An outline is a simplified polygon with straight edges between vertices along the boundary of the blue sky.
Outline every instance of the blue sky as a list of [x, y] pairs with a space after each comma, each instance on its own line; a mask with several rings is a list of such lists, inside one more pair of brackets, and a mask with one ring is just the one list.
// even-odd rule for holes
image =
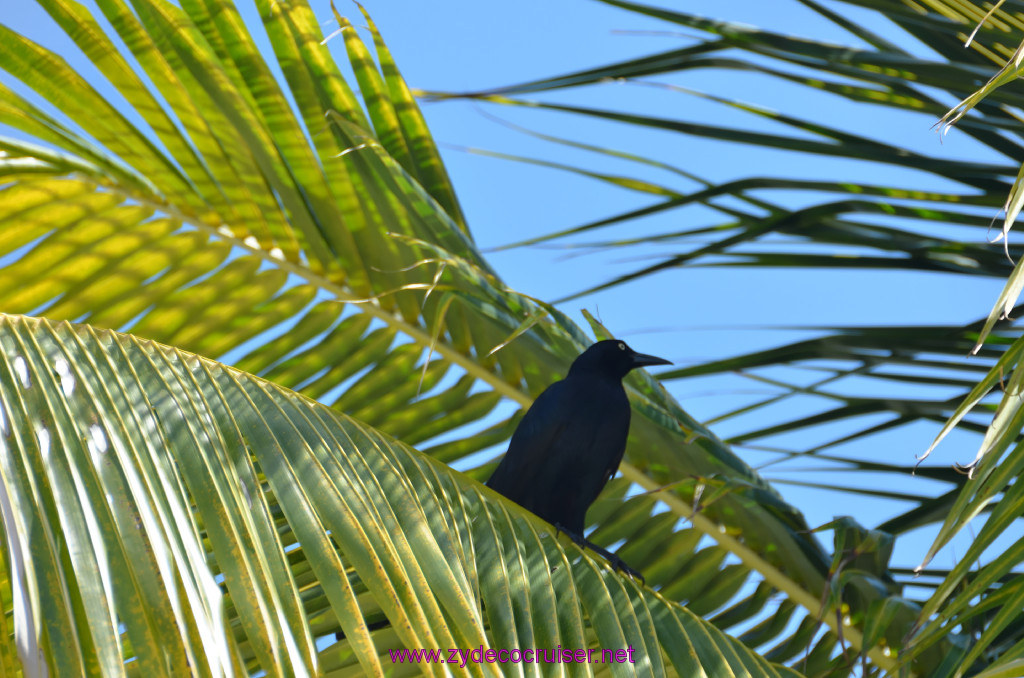
[[[714, 181], [773, 174], [892, 184], [910, 188], [952, 189], [927, 174], [852, 161], [840, 161], [649, 131], [557, 113], [454, 102], [423, 104], [423, 110], [444, 157], [477, 243], [485, 250], [650, 204], [655, 200], [564, 172], [467, 153], [462, 147], [476, 147], [574, 164], [603, 172], [630, 174], [687, 192], [696, 186], [672, 175], [543, 142], [498, 123], [489, 114], [542, 132], [659, 159]], [[760, 329], [769, 326], [793, 326], [964, 323], [987, 314], [1004, 281], [947, 275], [817, 270], [812, 273], [765, 269], [673, 269], [627, 285], [563, 303], [560, 307], [583, 325], [580, 308], [586, 308], [637, 349], [687, 365], [777, 345], [818, 334], [809, 330]], [[489, 88], [572, 71], [692, 43], [697, 34], [649, 34], [672, 26], [588, 0], [525, 0], [514, 5], [450, 0], [431, 2], [367, 0], [366, 4], [410, 85], [424, 90], [465, 91]], [[929, 115], [886, 111], [744, 74], [702, 71], [660, 80], [810, 118], [939, 157], [1002, 162], [955, 130], [941, 140]], [[554, 300], [634, 269], [666, 249], [647, 245], [580, 255], [579, 249], [524, 248], [487, 255], [509, 286], [540, 299]], [[780, 131], [777, 124], [687, 94], [626, 84], [608, 84], [538, 98], [767, 131]], [[696, 0], [672, 5], [684, 11], [857, 47], [860, 43], [794, 0], [773, 2]], [[764, 391], [737, 377], [724, 376], [669, 385], [688, 412], [703, 421], [764, 397]], [[823, 523], [836, 514], [851, 514], [869, 528], [891, 516], [895, 507], [819, 490], [779, 486], [786, 499], [805, 511], [812, 526]], [[927, 447], [938, 427], [919, 425], [836, 451], [909, 464]], [[579, 244], [612, 237], [638, 237], [709, 219], [706, 209], [695, 207], [560, 243]], [[8, 7], [0, 21], [59, 51], [67, 45], [33, 2]], [[729, 420], [712, 428], [721, 438], [740, 433], [773, 418], [787, 418], [824, 409], [829, 402], [789, 400], [757, 416]], [[915, 44], [876, 14], [828, 1], [828, 5], [904, 46]], [[978, 439], [957, 433], [931, 459], [936, 463], [966, 462], [973, 458]], [[902, 565], [916, 565], [928, 539], [922, 536], [900, 543], [895, 561]], [[334, 30], [327, 0], [310, 0], [329, 34]], [[797, 448], [817, 442], [804, 434], [777, 441]], [[739, 452], [755, 468], [767, 460], [754, 451]], [[795, 192], [776, 199], [796, 206], [809, 197]], [[339, 10], [361, 25], [356, 7], [339, 2]], [[941, 486], [921, 479], [918, 491], [939, 493]], [[785, 477], [822, 480], [829, 476], [790, 472]], [[345, 60], [342, 43], [331, 42], [340, 63]], [[866, 425], [859, 421], [844, 426], [851, 431]]]

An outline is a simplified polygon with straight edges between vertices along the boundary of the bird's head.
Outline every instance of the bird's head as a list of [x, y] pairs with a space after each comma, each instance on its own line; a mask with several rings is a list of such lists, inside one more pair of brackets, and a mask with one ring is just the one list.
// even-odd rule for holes
[[645, 366], [671, 364], [670, 361], [650, 355], [637, 353], [621, 340], [612, 339], [600, 341], [592, 345], [574, 361], [569, 371], [569, 375], [590, 372], [621, 379], [632, 369]]

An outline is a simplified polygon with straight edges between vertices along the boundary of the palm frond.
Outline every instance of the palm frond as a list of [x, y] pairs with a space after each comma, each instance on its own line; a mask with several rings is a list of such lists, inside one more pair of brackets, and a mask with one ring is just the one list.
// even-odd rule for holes
[[[890, 612], [885, 596], [870, 601], [870, 618], [903, 619], [904, 630], [924, 626], [909, 657], [935, 656], [929, 675], [975, 671], [1013, 671], [1024, 637], [1014, 569], [1020, 561], [1014, 548], [1000, 551], [997, 540], [1014, 534], [1020, 513], [1015, 492], [1016, 447], [1021, 431], [1017, 395], [1019, 340], [1010, 320], [1022, 286], [1021, 249], [1007, 235], [1021, 196], [1014, 179], [1024, 156], [1017, 110], [1022, 101], [1015, 85], [1024, 8], [1019, 2], [1001, 3], [981, 25], [969, 50], [962, 45], [987, 12], [966, 2], [866, 0], [847, 4], [876, 10], [933, 52], [925, 58], [838, 11], [808, 0], [802, 3], [849, 35], [856, 46], [788, 35], [624, 0], [600, 1], [702, 33], [685, 46], [594, 68], [486, 91], [422, 93], [435, 100], [458, 98], [618, 123], [627, 128], [797, 153], [808, 172], [785, 176], [750, 167], [751, 176], [719, 182], [705, 180], [696, 161], [664, 183], [651, 183], [643, 169], [667, 163], [588, 141], [533, 134], [632, 164], [634, 170], [615, 173], [561, 164], [559, 168], [634, 192], [645, 203], [624, 213], [561, 228], [518, 245], [558, 243], [588, 251], [644, 245], [647, 263], [578, 292], [578, 296], [629, 283], [668, 269], [701, 266], [934, 272], [1009, 279], [991, 314], [975, 323], [928, 326], [821, 328], [813, 339], [675, 370], [658, 375], [663, 381], [734, 372], [774, 389], [773, 394], [718, 416], [715, 426], [753, 419], [762, 422], [725, 438], [745, 450], [760, 449], [777, 465], [769, 477], [801, 482], [783, 469], [795, 459], [861, 472], [888, 473], [902, 491], [881, 499], [905, 504], [883, 527], [894, 535], [927, 526], [939, 533], [932, 554], [979, 515], [986, 516], [982, 534], [940, 584], [917, 620]], [[763, 82], [802, 86], [830, 94], [837, 102], [921, 113], [925, 126], [941, 119], [952, 101], [965, 100], [955, 125], [997, 161], [969, 162], [921, 152], [832, 123], [821, 110], [792, 114], [684, 86], [683, 75], [724, 70], [757, 75]], [[925, 423], [943, 437], [953, 425], [986, 434], [970, 479], [918, 469], [948, 481], [945, 492], [911, 491], [913, 464], [884, 463], [868, 449], [877, 436]], [[563, 103], [559, 93], [612, 81], [660, 89], [748, 114], [753, 130], [639, 111], [636, 106], [616, 108]], [[813, 176], [813, 156], [869, 162], [879, 169], [908, 169], [933, 178], [942, 189], [922, 190], [920, 186], [824, 180]], [[679, 215], [670, 229], [641, 225], [652, 215]], [[615, 228], [636, 222], [628, 237], [604, 236]], [[1004, 228], [992, 228], [997, 207], [1006, 204]], [[706, 207], [695, 220], [682, 210], [695, 204]], [[775, 440], [798, 440], [821, 439], [792, 448]], [[797, 207], [785, 191], [801, 190]], [[980, 560], [982, 577], [967, 577]], [[631, 89], [617, 88], [619, 102]], [[938, 638], [954, 643], [937, 649]], [[992, 73], [1010, 60], [998, 78]]]
[[[35, 93], [31, 105], [5, 88], [0, 121], [10, 129], [0, 161], [0, 308], [120, 330], [236, 365], [348, 413], [480, 477], [522, 410], [592, 338], [552, 306], [506, 289], [474, 247], [426, 127], [386, 50], [378, 44], [376, 67], [352, 28], [343, 28], [350, 65], [362, 90], [357, 99], [332, 57], [314, 14], [305, 3], [255, 3], [284, 78], [263, 58], [234, 2], [187, 0], [178, 6], [161, 2], [106, 0], [96, 3], [127, 49], [124, 53], [81, 6], [48, 0], [40, 2], [128, 104], [114, 107], [63, 57], [6, 28], [0, 39], [0, 67]], [[803, 661], [799, 648], [815, 643], [807, 667], [843, 672], [849, 664], [836, 648], [840, 637], [884, 666], [891, 664], [880, 647], [865, 646], [860, 631], [848, 628], [822, 604], [830, 560], [801, 515], [710, 431], [691, 418], [651, 376], [637, 374], [627, 384], [637, 410], [622, 482], [590, 516], [606, 526], [594, 541], [614, 544], [663, 591], [712, 613], [721, 608], [724, 628], [741, 629], [773, 616], [761, 601], [767, 591], [791, 598], [797, 628], [761, 629], [755, 642], [777, 647], [786, 661]], [[414, 565], [415, 590], [386, 589], [407, 547], [383, 540], [380, 567], [365, 559], [390, 603], [376, 602], [387, 619], [409, 605], [420, 620], [379, 632], [407, 641], [452, 640], [452, 647], [471, 647], [482, 632], [462, 580], [435, 561]], [[633, 603], [584, 585], [587, 610], [615, 610], [622, 622], [598, 616], [598, 639], [617, 642], [664, 632], [669, 662], [684, 667], [686, 621], [676, 613], [627, 613]], [[244, 632], [267, 636], [249, 651], [224, 650], [233, 668], [267, 665], [284, 656], [293, 668], [314, 661], [310, 632], [297, 622], [277, 635], [259, 629], [258, 615]], [[532, 582], [549, 563], [516, 552], [505, 569], [486, 572], [497, 597], [511, 580]], [[526, 630], [509, 627], [501, 611], [518, 610], [524, 599], [485, 598], [492, 638], [510, 643]], [[707, 580], [719, 566], [730, 569], [713, 597], [702, 603], [688, 581], [697, 572]], [[491, 543], [498, 562], [506, 557], [492, 536], [453, 545], [445, 551], [473, 553]], [[344, 629], [363, 663], [368, 630]], [[253, 588], [249, 611], [280, 594]], [[302, 537], [320, 544], [319, 559], [335, 562], [315, 530]], [[441, 493], [437, 484], [412, 488], [388, 475], [407, 492]], [[434, 600], [432, 577], [446, 579]], [[444, 618], [449, 632], [428, 627]], [[536, 534], [520, 534], [530, 545], [540, 542]], [[553, 593], [535, 604], [549, 610]], [[651, 651], [652, 673], [663, 658]], [[572, 639], [584, 638], [573, 621]]]
[[[460, 647], [549, 649], [601, 647], [631, 649], [630, 675], [692, 675], [726, 669], [770, 676], [798, 675], [768, 662], [685, 609], [553, 539], [542, 521], [446, 466], [343, 414], [254, 376], [151, 341], [85, 326], [5, 315], [0, 318], [0, 475], [0, 510], [5, 528], [4, 598], [11, 603], [11, 623], [2, 640], [5, 667], [43, 665], [49, 671], [121, 675], [127, 670], [170, 676], [194, 673], [379, 674], [396, 663], [391, 651]], [[470, 675], [501, 675], [497, 663], [478, 661], [464, 667]], [[435, 660], [425, 671], [440, 674], [446, 665]], [[339, 627], [345, 633], [341, 643], [329, 642]]]

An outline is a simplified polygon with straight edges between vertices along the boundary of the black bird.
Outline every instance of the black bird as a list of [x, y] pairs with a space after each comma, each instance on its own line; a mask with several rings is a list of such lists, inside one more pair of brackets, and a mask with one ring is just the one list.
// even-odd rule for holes
[[573, 362], [566, 378], [551, 385], [532, 404], [514, 432], [507, 453], [486, 484], [552, 524], [582, 546], [588, 546], [608, 559], [614, 568], [642, 580], [642, 576], [608, 551], [583, 538], [585, 512], [617, 470], [624, 453], [630, 422], [630, 407], [622, 382], [628, 372], [637, 367], [672, 363], [661, 358], [638, 353], [620, 340], [605, 340], [593, 344]]

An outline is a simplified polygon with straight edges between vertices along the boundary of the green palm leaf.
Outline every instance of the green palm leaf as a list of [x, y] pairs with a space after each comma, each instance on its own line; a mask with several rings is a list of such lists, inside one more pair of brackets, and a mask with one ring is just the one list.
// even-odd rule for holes
[[[665, 252], [653, 262], [578, 293], [585, 294], [677, 267], [744, 266], [928, 271], [1009, 278], [991, 313], [975, 322], [931, 327], [819, 328], [819, 338], [660, 374], [665, 380], [736, 371], [776, 390], [770, 397], [719, 417], [716, 423], [808, 396], [828, 399], [834, 406], [807, 416], [783, 416], [727, 440], [776, 455], [776, 460], [808, 456], [838, 469], [893, 474], [893, 485], [905, 487], [915, 469], [911, 464], [884, 464], [832, 449], [876, 434], [926, 422], [936, 426], [941, 440], [955, 425], [985, 434], [969, 480], [946, 469], [922, 466], [917, 473], [951, 483], [946, 493], [892, 491], [887, 498], [912, 503], [881, 527], [897, 535], [928, 525], [938, 536], [925, 561], [977, 518], [982, 522], [966, 554], [958, 554], [958, 566], [942, 573], [916, 622], [905, 622], [918, 633], [904, 659], [932, 653], [937, 657], [927, 675], [1015, 675], [1024, 643], [1024, 618], [1020, 613], [1019, 548], [999, 546], [1016, 539], [1022, 507], [1016, 480], [1020, 467], [1018, 443], [1024, 424], [1019, 401], [1019, 338], [1009, 322], [1022, 286], [1021, 249], [1006, 236], [1022, 202], [1018, 167], [1024, 155], [1016, 109], [1022, 104], [1018, 86], [1024, 6], [1011, 0], [991, 9], [953, 1], [865, 0], [848, 4], [877, 10], [940, 57], [920, 57], [850, 16], [809, 0], [802, 3], [861, 42], [856, 47], [791, 36], [623, 0], [601, 2], [703, 33], [683, 48], [494, 90], [466, 93], [425, 93], [436, 100], [457, 97], [623, 123], [628, 126], [800, 153], [858, 160], [927, 173], [955, 189], [930, 191], [891, 185], [833, 182], [767, 174], [718, 184], [702, 179], [696, 159], [684, 171], [666, 167], [696, 188], [646, 181], [643, 169], [666, 163], [597, 144], [530, 134], [636, 164], [636, 176], [557, 164], [559, 168], [635, 192], [650, 202], [628, 212], [564, 228], [518, 245], [532, 245], [587, 234], [593, 241], [565, 245], [593, 249], [659, 243]], [[828, 125], [820, 111], [790, 116], [707, 92], [696, 92], [650, 78], [722, 68], [757, 75], [767, 88], [780, 81], [828, 92], [848, 102], [928, 113], [934, 120], [955, 121], [958, 129], [1006, 161], [989, 163], [952, 161]], [[639, 112], [565, 104], [554, 96], [562, 90], [613, 81], [665, 88], [682, 96], [696, 96], [789, 128], [793, 133], [759, 132]], [[682, 229], [655, 231], [638, 226], [629, 239], [602, 238], [602, 229], [698, 204], [711, 208], [718, 215]], [[802, 431], [826, 437], [822, 443], [794, 450], [769, 443], [770, 436]], [[996, 208], [1004, 203], [1007, 214], [998, 246], [985, 242]], [[837, 436], [827, 427], [871, 414], [887, 416]], [[876, 599], [864, 634], [872, 640], [878, 613], [891, 623], [886, 600]], [[876, 496], [855, 484], [814, 482], [806, 485]], [[808, 192], [804, 206], [788, 207], [783, 197], [787, 188]], [[898, 395], [905, 385], [936, 394], [917, 397]], [[963, 102], [945, 117], [948, 106], [940, 92]], [[962, 46], [981, 21], [970, 50]], [[808, 385], [807, 370], [820, 376]]]
[[[767, 662], [686, 610], [552, 539], [547, 525], [457, 472], [360, 422], [264, 380], [164, 345], [82, 325], [6, 316], [0, 318], [1, 509], [5, 528], [4, 596], [14, 607], [0, 650], [7, 668], [39, 662], [54, 673], [167, 675], [238, 673], [309, 675], [377, 674], [393, 668], [388, 650], [430, 648], [632, 647], [636, 656], [623, 675], [662, 675], [670, 666], [681, 675], [753, 672], [763, 676], [798, 675]], [[467, 663], [470, 675], [499, 674], [495, 663]], [[371, 631], [366, 622], [384, 617], [392, 623], [386, 630]], [[323, 642], [341, 627], [343, 643]], [[444, 672], [440, 664], [420, 667], [427, 672]]]
[[[474, 248], [426, 127], [388, 54], [378, 43], [378, 68], [350, 28], [343, 37], [363, 98], [357, 100], [331, 57], [316, 19], [305, 3], [255, 3], [284, 78], [278, 81], [233, 3], [100, 0], [97, 5], [127, 50], [124, 54], [80, 4], [40, 1], [128, 105], [113, 106], [62, 57], [8, 29], [0, 29], [0, 68], [35, 91], [36, 103], [0, 88], [0, 121], [18, 134], [3, 138], [0, 162], [0, 309], [125, 331], [236, 366], [301, 393], [482, 478], [491, 466], [476, 453], [496, 454], [531, 397], [559, 376], [591, 337], [551, 306], [506, 289]], [[765, 665], [675, 605], [688, 602], [729, 630], [753, 630], [749, 641], [813, 672], [845, 671], [849, 661], [837, 653], [838, 634], [885, 666], [885, 651], [827, 609], [842, 604], [827, 597], [829, 561], [800, 514], [647, 375], [633, 375], [627, 385], [637, 409], [624, 474], [590, 515], [599, 544], [623, 543], [619, 550], [661, 593], [639, 592], [591, 565], [572, 584], [558, 579], [569, 562], [542, 542], [536, 522], [513, 528], [471, 523], [477, 507], [524, 516], [507, 503], [483, 504], [453, 487], [455, 477], [429, 464], [411, 481], [404, 463], [370, 456], [371, 471], [346, 471], [360, 489], [417, 501], [381, 504], [360, 500], [354, 523], [337, 503], [329, 527], [313, 499], [349, 500], [336, 484], [346, 460], [288, 456], [277, 436], [306, 451], [389, 447], [361, 426], [322, 413], [317, 438], [274, 398], [233, 391], [237, 403], [191, 392], [188, 375], [174, 375], [178, 429], [196, 485], [173, 476], [193, 539], [176, 545], [190, 556], [191, 585], [166, 595], [176, 615], [186, 600], [214, 621], [184, 624], [176, 661], [199, 666], [209, 641], [224, 671], [327, 666], [316, 641], [341, 627], [350, 646], [337, 667], [375, 671], [383, 647], [354, 615], [353, 598], [377, 634], [410, 647], [473, 647], [484, 640], [512, 645], [563, 639], [582, 645], [643, 641], [652, 674], [668, 665], [691, 676], [693, 652], [709, 674], [732, 664], [758, 675]], [[53, 631], [85, 668], [112, 666], [153, 646], [156, 631], [121, 641], [111, 625], [94, 629], [105, 645], [93, 650], [65, 625]], [[231, 589], [231, 629], [212, 628], [221, 618], [206, 594], [210, 553], [217, 563], [213, 583]], [[352, 583], [309, 584], [341, 569], [334, 545], [347, 555], [374, 602]], [[560, 635], [550, 625], [554, 600], [575, 599], [590, 621], [558, 616]], [[86, 628], [90, 618], [71, 595], [53, 623]], [[764, 601], [780, 592], [787, 596], [794, 627], [767, 623], [774, 612]], [[427, 496], [456, 513], [418, 514]], [[640, 607], [636, 596], [661, 596], [668, 608]], [[209, 443], [222, 455], [219, 468], [202, 458]], [[114, 621], [110, 600], [88, 599]], [[436, 557], [438, 550], [463, 564], [453, 570]], [[17, 449], [39, 466], [38, 446]], [[52, 507], [40, 530], [60, 524]], [[525, 546], [508, 552], [509, 529]], [[86, 530], [78, 554], [99, 537]], [[276, 456], [259, 459], [265, 437]], [[240, 424], [234, 405], [255, 417]], [[853, 610], [854, 625], [861, 624], [866, 607]], [[524, 607], [537, 606], [537, 617], [521, 617]], [[94, 563], [95, 582], [108, 572]]]

